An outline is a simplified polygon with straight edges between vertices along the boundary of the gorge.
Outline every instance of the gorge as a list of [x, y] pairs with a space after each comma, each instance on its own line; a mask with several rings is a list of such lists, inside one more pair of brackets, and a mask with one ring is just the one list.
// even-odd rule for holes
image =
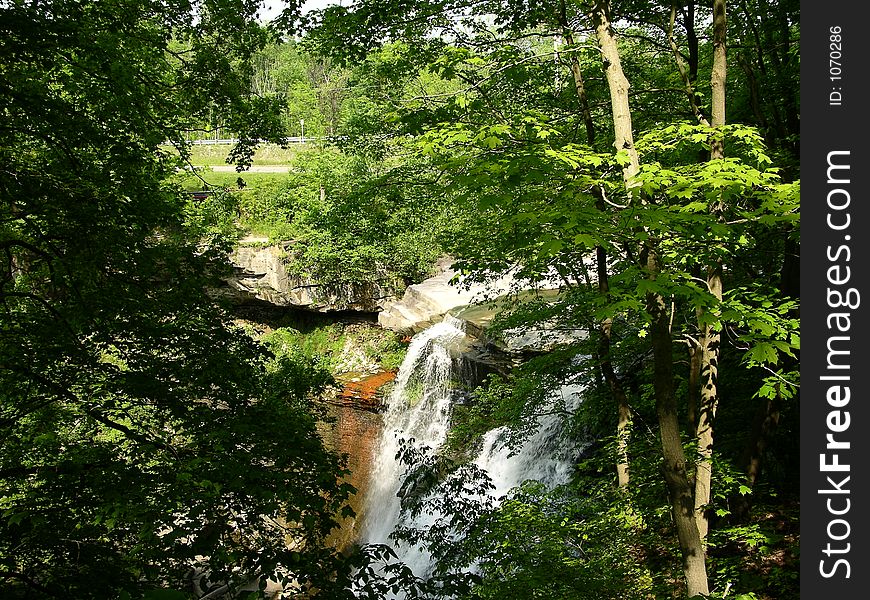
[[[267, 301], [275, 310], [301, 304], [309, 317], [323, 323], [348, 321], [349, 305], [379, 308], [376, 324], [371, 312], [359, 312], [357, 327], [382, 328], [384, 334], [402, 336], [407, 347], [399, 367], [387, 369], [373, 360], [366, 361], [359, 339], [351, 330], [342, 345], [335, 373], [341, 388], [328, 391], [331, 422], [320, 427], [328, 447], [347, 456], [348, 481], [358, 490], [351, 501], [356, 517], [343, 519], [341, 529], [331, 537], [334, 544], [349, 549], [355, 545], [389, 545], [396, 550], [396, 561], [409, 567], [416, 578], [424, 581], [437, 570], [436, 559], [421, 545], [394, 539], [396, 530], [425, 530], [452, 517], [431, 506], [444, 491], [442, 478], [457, 478], [464, 462], [475, 479], [464, 486], [467, 501], [491, 510], [514, 488], [528, 480], [538, 481], [549, 489], [569, 482], [582, 443], [563, 435], [564, 424], [582, 400], [584, 385], [567, 383], [552, 392], [533, 432], [519, 444], [511, 444], [506, 426], [495, 426], [464, 449], [466, 455], [447, 472], [437, 472], [445, 450], [455, 406], [467, 406], [474, 401], [475, 388], [491, 373], [507, 373], [530, 353], [542, 353], [566, 334], [553, 332], [545, 344], [543, 338], [548, 332], [539, 330], [536, 337], [516, 334], [513, 342], [495, 344], [485, 329], [499, 309], [496, 299], [517, 290], [517, 281], [506, 275], [489, 286], [471, 285], [463, 289], [449, 282], [455, 277], [447, 257], [435, 264], [433, 277], [409, 287], [402, 298], [382, 294], [382, 307], [348, 296], [326, 300], [316, 292], [337, 287], [308, 282], [309, 295], [300, 303], [290, 288], [299, 279], [287, 274], [278, 246], [237, 250], [231, 256], [237, 275], [226, 283], [238, 293], [237, 300]], [[544, 298], [558, 291], [552, 287], [538, 291]], [[349, 285], [344, 290], [360, 290], [366, 287]], [[404, 598], [402, 591], [389, 597]]]
[[[402, 507], [407, 499], [425, 505], [429, 496], [448, 492], [427, 486], [425, 480], [431, 473], [419, 473], [426, 466], [414, 463], [422, 456], [434, 464], [447, 439], [457, 388], [464, 385], [462, 352], [468, 349], [470, 341], [462, 322], [449, 316], [414, 336], [389, 397], [372, 473], [374, 480], [365, 497], [365, 513], [361, 539], [363, 543], [394, 544], [392, 535], [399, 528], [429, 529], [439, 520], [452, 520], [453, 516], [428, 508], [415, 513]], [[579, 449], [561, 437], [562, 418], [573, 411], [581, 400], [582, 387], [567, 385], [556, 391], [547, 407], [549, 414], [539, 417], [536, 431], [517, 448], [511, 449], [505, 441], [505, 427], [493, 428], [485, 434], [471, 462], [478, 469], [474, 474], [477, 479], [461, 489], [469, 499], [492, 507], [514, 488], [527, 480], [536, 480], [551, 488], [568, 482]], [[436, 567], [432, 557], [425, 549], [406, 543], [397, 550], [397, 559], [411, 568], [416, 576], [424, 579], [433, 574]], [[416, 486], [422, 486], [422, 497], [412, 498], [417, 495]]]
[[0, 596], [5, 600], [460, 600], [632, 600], [708, 598], [790, 600], [799, 597], [801, 478], [801, 402], [800, 7], [794, 0], [649, 2], [329, 1], [320, 11], [296, 1], [267, 23], [264, 0], [8, 0], [0, 3], [0, 156]]

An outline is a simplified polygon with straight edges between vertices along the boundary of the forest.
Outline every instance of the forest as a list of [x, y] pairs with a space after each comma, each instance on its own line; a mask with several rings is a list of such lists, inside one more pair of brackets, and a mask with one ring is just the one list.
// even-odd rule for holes
[[[792, 0], [344, 0], [310, 10], [299, 0], [268, 8], [262, 0], [0, 0], [0, 598], [22, 599], [196, 600], [274, 598], [346, 600], [524, 599], [625, 600], [714, 598], [773, 600], [799, 598], [800, 116], [799, 2]], [[223, 293], [236, 250], [277, 246], [283, 270], [333, 288], [372, 289], [394, 300], [436, 275], [446, 256], [456, 290], [492, 285], [510, 274], [511, 288], [479, 302], [494, 313], [480, 337], [496, 355], [517, 332], [543, 333], [546, 347], [511, 355], [473, 380], [441, 380], [443, 431], [434, 448], [399, 438], [389, 452], [403, 478], [385, 497], [396, 505], [398, 525], [386, 539], [341, 534], [351, 521], [375, 518], [355, 480], [355, 460], [327, 440], [344, 351], [356, 342], [395, 380], [378, 418], [390, 424], [395, 411], [423, 406], [435, 386], [408, 373], [447, 339], [443, 368], [455, 368], [470, 339], [443, 324], [419, 332], [377, 327], [377, 309], [323, 311], [268, 327], [241, 318], [245, 307]], [[562, 459], [558, 478], [520, 477], [504, 490], [482, 457], [492, 448], [497, 431], [505, 465], [537, 442]]]

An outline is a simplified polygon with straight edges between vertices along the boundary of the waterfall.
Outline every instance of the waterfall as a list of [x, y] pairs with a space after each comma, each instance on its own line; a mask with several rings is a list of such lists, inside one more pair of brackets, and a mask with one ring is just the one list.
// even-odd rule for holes
[[577, 449], [566, 445], [561, 434], [563, 412], [573, 412], [579, 405], [584, 386], [568, 384], [555, 391], [549, 398], [546, 407], [550, 412], [538, 417], [536, 431], [513, 454], [506, 442], [507, 427], [501, 427], [491, 430], [485, 434], [482, 447], [474, 462], [479, 467], [487, 472], [495, 489], [490, 493], [495, 499], [501, 498], [511, 489], [530, 479], [539, 481], [549, 488], [568, 483], [571, 476]]
[[[389, 536], [400, 522], [400, 504], [397, 494], [403, 482], [404, 466], [396, 456], [403, 440], [420, 449], [437, 449], [446, 439], [450, 421], [452, 379], [455, 360], [468, 345], [467, 337], [461, 327], [461, 321], [449, 317], [414, 336], [396, 378], [393, 390], [387, 401], [383, 430], [378, 447], [368, 496], [365, 502], [366, 516], [361, 538], [364, 543], [390, 543]], [[420, 575], [424, 575], [429, 558], [416, 549], [404, 549], [398, 557]]]
[[[394, 544], [389, 537], [403, 519], [398, 495], [407, 467], [397, 456], [403, 440], [414, 448], [437, 450], [445, 441], [449, 430], [452, 400], [459, 376], [458, 367], [461, 354], [470, 347], [470, 338], [463, 332], [461, 320], [449, 317], [414, 336], [405, 359], [400, 367], [392, 392], [387, 400], [383, 429], [376, 454], [371, 483], [365, 502], [366, 509], [361, 541], [366, 544]], [[503, 427], [491, 430], [484, 437], [481, 451], [474, 460], [475, 465], [488, 473], [495, 488], [489, 495], [496, 501], [528, 478], [538, 480], [550, 487], [569, 481], [576, 451], [565, 447], [560, 435], [561, 413], [572, 411], [579, 403], [580, 386], [566, 385], [549, 398], [550, 413], [539, 417], [537, 431], [512, 453], [505, 443], [507, 430]], [[418, 577], [426, 578], [432, 571], [432, 557], [422, 549], [402, 545], [396, 549], [398, 556]], [[424, 527], [434, 522], [436, 516], [423, 513], [409, 525]]]

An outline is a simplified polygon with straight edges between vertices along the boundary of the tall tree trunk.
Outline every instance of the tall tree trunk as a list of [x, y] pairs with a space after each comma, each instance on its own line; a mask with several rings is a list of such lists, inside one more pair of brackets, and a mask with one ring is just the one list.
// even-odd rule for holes
[[[689, 481], [686, 459], [682, 444], [673, 379], [673, 360], [669, 313], [662, 295], [650, 293], [647, 297], [647, 311], [652, 319], [650, 331], [654, 361], [654, 389], [663, 455], [663, 474], [668, 488], [673, 518], [682, 554], [684, 574], [689, 598], [709, 593], [706, 565], [705, 547], [698, 528], [692, 487]], [[659, 259], [651, 244], [644, 251], [648, 276], [654, 280], [660, 269]]]
[[610, 94], [612, 114], [614, 123], [614, 145], [617, 152], [626, 151], [630, 162], [623, 168], [623, 177], [629, 193], [634, 194], [638, 185], [633, 180], [639, 170], [639, 161], [633, 138], [631, 113], [629, 102], [629, 83], [622, 68], [618, 49], [610, 18], [610, 0], [595, 0], [592, 16]]
[[[726, 123], [726, 81], [727, 67], [726, 44], [726, 5], [725, 0], [713, 0], [713, 64], [711, 76], [711, 125], [718, 128]], [[724, 142], [718, 138], [711, 149], [711, 156], [713, 160], [724, 158]]]
[[[709, 594], [704, 547], [699, 534], [695, 517], [692, 489], [688, 479], [685, 456], [682, 445], [676, 401], [674, 392], [672, 342], [670, 328], [670, 319], [664, 298], [659, 294], [651, 293], [647, 295], [647, 310], [652, 319], [651, 333], [654, 361], [654, 389], [662, 443], [664, 476], [668, 487], [673, 517], [681, 550], [688, 595], [692, 597]], [[610, 20], [610, 5], [608, 0], [597, 0], [593, 5], [592, 17], [610, 91], [616, 150], [626, 152], [630, 160], [623, 168], [623, 178], [629, 195], [638, 197], [637, 186], [633, 180], [639, 169], [639, 161], [633, 140], [631, 113], [628, 98], [629, 84], [622, 69], [618, 49]], [[646, 239], [639, 258], [650, 279], [655, 280], [661, 267], [654, 240]]]
[[695, 89], [698, 65], [698, 44], [694, 29], [694, 4], [689, 2], [689, 15], [684, 20], [689, 46], [689, 62], [687, 66], [684, 62], [683, 56], [677, 45], [674, 32], [677, 10], [677, 3], [672, 2], [667, 32], [669, 44], [682, 80], [689, 104], [693, 114], [698, 122], [707, 125], [708, 121], [701, 111], [700, 103], [702, 99]]
[[[764, 454], [768, 441], [779, 424], [781, 400], [778, 389], [775, 398], [767, 398], [759, 404], [754, 418], [749, 440], [744, 450], [743, 463], [745, 467], [746, 481], [745, 485], [752, 489], [760, 476], [762, 468]], [[734, 494], [730, 501], [732, 515], [731, 520], [735, 523], [744, 522], [748, 515], [751, 507], [751, 495]]]
[[[718, 402], [718, 367], [721, 338], [718, 328], [708, 322], [700, 324], [704, 331], [701, 349], [701, 372], [700, 406], [696, 432], [698, 455], [695, 476], [695, 510], [700, 538], [705, 541], [709, 528], [708, 505], [711, 499], [712, 460], [714, 436], [714, 423]], [[722, 298], [722, 281], [721, 268], [717, 266], [711, 270], [707, 283], [710, 292], [719, 302]], [[718, 309], [713, 309], [713, 315], [705, 317], [705, 321], [718, 316]]]
[[559, 11], [557, 18], [558, 24], [562, 31], [562, 36], [570, 49], [569, 56], [569, 61], [573, 80], [580, 104], [581, 115], [584, 121], [586, 133], [587, 141], [593, 147], [596, 137], [596, 131], [590, 108], [589, 109], [588, 98], [585, 91], [585, 86], [579, 61], [577, 57], [574, 38], [568, 22], [565, 3], [565, 0], [560, 0]]
[[686, 5], [686, 12], [684, 15], [684, 28], [686, 31], [687, 38], [689, 73], [689, 79], [693, 84], [697, 79], [699, 63], [699, 42], [695, 27], [695, 0], [689, 0]]
[[740, 66], [746, 77], [747, 85], [750, 95], [750, 105], [759, 127], [764, 136], [766, 142], [769, 144], [777, 138], [770, 129], [766, 116], [763, 112], [761, 106], [761, 96], [758, 78], [749, 59], [742, 52], [738, 58]]
[[[616, 467], [618, 484], [621, 489], [626, 488], [630, 482], [628, 445], [631, 432], [631, 413], [628, 399], [623, 386], [613, 367], [611, 359], [611, 341], [612, 319], [608, 318], [603, 319], [599, 326], [598, 352], [601, 370], [611, 393], [617, 405]], [[609, 291], [609, 282], [607, 274], [606, 251], [600, 245], [596, 250], [598, 277], [599, 293], [606, 297]]]
[[[617, 447], [616, 466], [618, 486], [622, 489], [626, 488], [630, 482], [629, 469], [628, 444], [630, 435], [631, 413], [627, 395], [620, 379], [616, 373], [611, 360], [612, 319], [608, 317], [599, 322], [598, 341], [598, 355], [601, 373], [617, 406], [617, 432], [616, 441]], [[579, 61], [575, 52], [571, 50], [570, 55], [571, 70], [585, 126], [587, 142], [593, 149], [596, 141], [596, 130], [589, 105]], [[596, 249], [597, 275], [599, 293], [605, 298], [609, 292], [609, 277], [607, 265], [607, 252], [600, 244]], [[560, 0], [559, 24], [562, 29], [562, 35], [569, 47], [573, 48], [575, 43], [567, 18], [564, 0]], [[597, 199], [596, 206], [602, 213], [607, 210], [602, 190], [596, 189]]]
[[[718, 322], [719, 308], [715, 307], [712, 312], [706, 310], [701, 325], [703, 332], [701, 355], [701, 399], [696, 436], [698, 447], [698, 458], [695, 477], [695, 507], [696, 519], [701, 539], [705, 540], [709, 528], [708, 507], [711, 497], [712, 464], [714, 421], [718, 403], [718, 368], [721, 338]], [[712, 104], [711, 109], [711, 127], [722, 127], [725, 123], [726, 43], [726, 13], [725, 0], [713, 0], [713, 65], [711, 77]], [[722, 265], [719, 261], [708, 268], [707, 287], [717, 304], [721, 303], [723, 295]], [[722, 160], [724, 156], [724, 139], [716, 135], [711, 145], [711, 160]], [[721, 215], [724, 206], [716, 205], [713, 210]]]
[[[690, 1], [684, 21], [689, 45], [689, 68], [684, 63], [683, 56], [677, 45], [674, 31], [678, 6], [676, 2], [672, 2], [667, 34], [670, 47], [679, 73], [681, 77], [690, 107], [695, 118], [700, 124], [709, 126], [709, 121], [702, 111], [700, 103], [701, 99], [695, 88], [698, 65], [697, 37], [694, 32], [694, 3]], [[699, 324], [697, 340], [689, 340], [689, 366], [687, 400], [687, 429], [693, 435], [697, 434], [700, 385], [703, 351], [705, 344], [706, 329], [700, 325], [704, 311], [698, 307], [696, 314]], [[692, 276], [700, 280], [701, 270], [697, 265], [692, 268]], [[699, 154], [699, 161], [709, 160], [709, 154], [702, 150]]]

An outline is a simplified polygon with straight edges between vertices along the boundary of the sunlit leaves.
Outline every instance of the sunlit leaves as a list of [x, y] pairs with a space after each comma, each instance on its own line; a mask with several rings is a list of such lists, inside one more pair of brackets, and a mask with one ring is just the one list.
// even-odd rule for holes
[[735, 288], [728, 293], [723, 304], [723, 318], [732, 323], [739, 344], [745, 349], [744, 360], [749, 366], [761, 366], [774, 367], [782, 362], [783, 357], [797, 358], [796, 354], [800, 349], [799, 320], [794, 314], [798, 304], [794, 299], [783, 300], [757, 286], [746, 288]]

